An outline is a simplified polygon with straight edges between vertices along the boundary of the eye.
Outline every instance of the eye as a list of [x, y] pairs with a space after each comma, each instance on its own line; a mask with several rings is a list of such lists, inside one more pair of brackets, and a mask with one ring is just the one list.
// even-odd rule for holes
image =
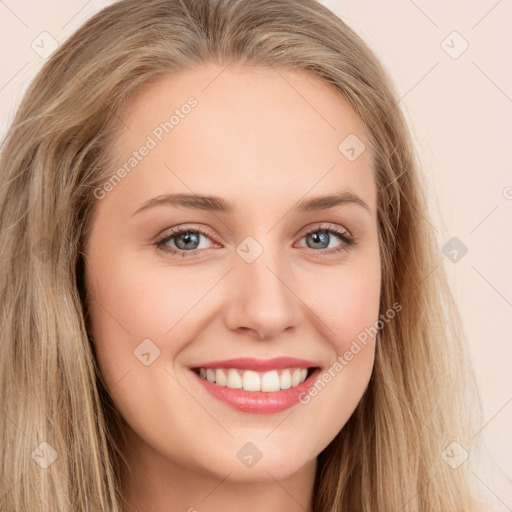
[[[159, 249], [165, 252], [186, 257], [195, 255], [204, 249], [210, 248], [201, 246], [202, 239], [211, 240], [211, 233], [203, 228], [194, 228], [189, 226], [175, 228], [158, 239], [154, 244]], [[342, 228], [334, 225], [327, 224], [323, 224], [302, 234], [301, 240], [306, 238], [307, 247], [315, 252], [320, 252], [326, 255], [347, 251], [356, 244], [356, 238]], [[328, 248], [333, 239], [340, 239], [342, 243], [337, 245], [333, 248]]]
[[[356, 238], [344, 229], [338, 226], [327, 224], [323, 224], [305, 232], [302, 237], [306, 239], [306, 243], [309, 243], [308, 247], [311, 249], [330, 249], [328, 250], [321, 250], [322, 254], [329, 254], [347, 251], [356, 244]], [[343, 242], [337, 245], [333, 248], [329, 248], [330, 243], [334, 239], [338, 238]]]
[[[166, 234], [154, 243], [157, 248], [166, 252], [174, 254], [178, 254], [184, 257], [196, 254], [198, 252], [206, 247], [200, 247], [202, 237], [208, 239], [210, 238], [210, 233], [205, 230], [197, 228], [186, 227], [177, 228]], [[174, 247], [168, 245], [168, 242], [172, 242]]]

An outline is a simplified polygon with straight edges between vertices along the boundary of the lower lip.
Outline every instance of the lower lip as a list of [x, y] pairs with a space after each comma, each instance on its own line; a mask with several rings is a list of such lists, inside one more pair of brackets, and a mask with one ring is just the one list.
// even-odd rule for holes
[[249, 391], [241, 389], [233, 389], [226, 386], [220, 386], [207, 380], [202, 378], [192, 370], [193, 374], [213, 397], [240, 411], [252, 413], [265, 414], [277, 413], [287, 409], [298, 403], [300, 393], [306, 393], [313, 384], [321, 370], [317, 367], [299, 386], [273, 392]]

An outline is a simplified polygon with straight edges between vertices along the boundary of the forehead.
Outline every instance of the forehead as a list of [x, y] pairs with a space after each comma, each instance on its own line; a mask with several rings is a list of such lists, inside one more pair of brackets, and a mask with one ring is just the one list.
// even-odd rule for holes
[[124, 165], [142, 146], [150, 147], [143, 158], [137, 157], [136, 167], [114, 193], [120, 195], [122, 190], [134, 200], [173, 191], [204, 193], [226, 196], [234, 202], [240, 195], [258, 200], [272, 201], [272, 193], [285, 199], [288, 194], [298, 200], [310, 191], [314, 195], [341, 190], [348, 190], [360, 196], [374, 209], [376, 195], [370, 146], [363, 123], [339, 92], [311, 74], [268, 67], [251, 67], [232, 64], [226, 67], [206, 65], [168, 75], [139, 91], [119, 115], [128, 128], [121, 132], [113, 149], [118, 165]]

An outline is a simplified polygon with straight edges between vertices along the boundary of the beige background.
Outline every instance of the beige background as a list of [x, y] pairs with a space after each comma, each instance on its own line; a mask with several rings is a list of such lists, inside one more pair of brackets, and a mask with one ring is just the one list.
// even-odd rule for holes
[[[485, 451], [473, 465], [472, 481], [497, 512], [512, 510], [512, 443], [510, 433], [512, 422], [512, 332], [510, 320], [512, 316], [512, 179], [510, 150], [512, 135], [512, 0], [453, 1], [448, 4], [440, 0], [398, 0], [391, 2], [344, 0], [322, 0], [363, 37], [388, 69], [398, 88], [404, 109], [424, 163], [425, 180], [434, 217], [432, 225], [442, 247], [453, 237], [457, 237], [469, 250], [456, 264], [446, 257], [445, 264], [465, 322], [471, 354], [484, 403], [484, 423], [474, 426], [475, 440], [481, 437]], [[0, 135], [3, 135], [28, 83], [44, 62], [33, 47], [46, 31], [60, 43], [92, 14], [112, 2], [97, 0], [45, 0], [0, 0], [0, 46], [2, 57], [0, 72]]]

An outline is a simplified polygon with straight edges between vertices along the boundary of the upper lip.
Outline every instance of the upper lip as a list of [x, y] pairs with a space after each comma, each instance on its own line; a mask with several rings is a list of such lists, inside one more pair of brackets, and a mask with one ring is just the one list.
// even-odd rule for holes
[[267, 371], [275, 369], [293, 368], [296, 367], [302, 368], [319, 367], [320, 365], [313, 361], [292, 357], [279, 357], [271, 359], [239, 358], [220, 360], [202, 363], [193, 366], [190, 368], [232, 368], [257, 371]]

